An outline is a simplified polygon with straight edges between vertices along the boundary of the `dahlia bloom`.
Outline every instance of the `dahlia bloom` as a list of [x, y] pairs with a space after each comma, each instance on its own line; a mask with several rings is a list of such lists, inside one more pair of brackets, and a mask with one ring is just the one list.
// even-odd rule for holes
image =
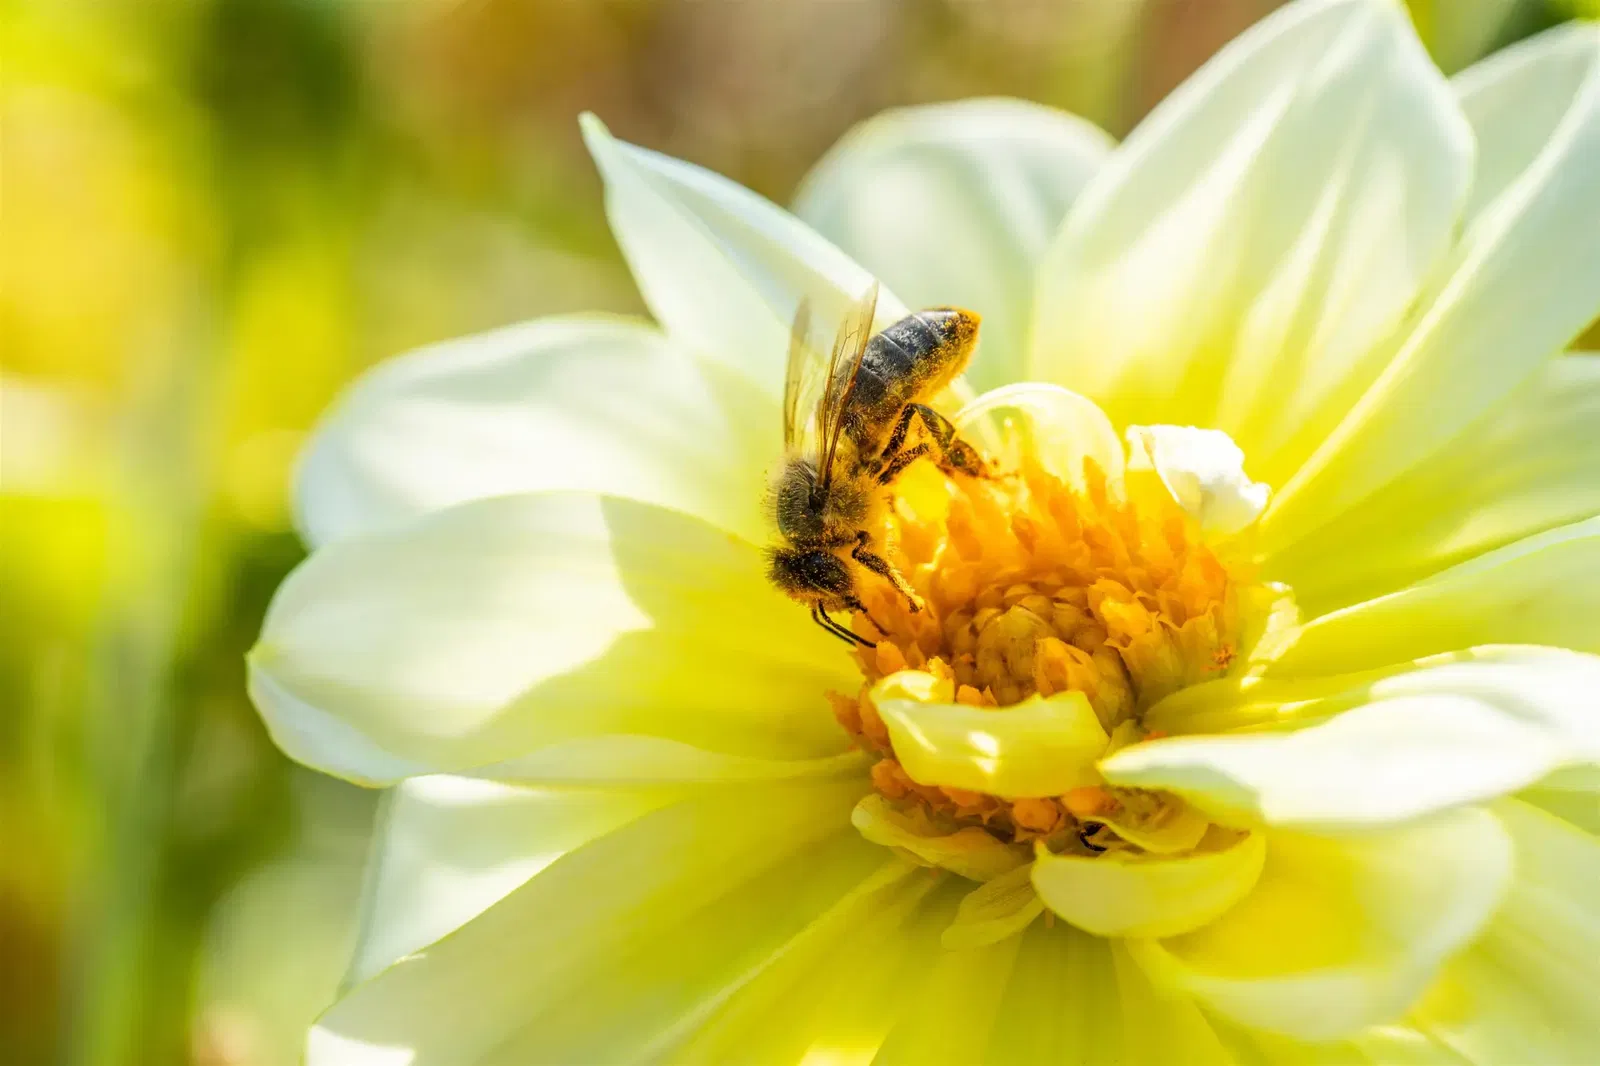
[[[1576, 1062], [1600, 1058], [1600, 810], [1600, 356], [1563, 352], [1600, 311], [1600, 28], [1559, 27], [1446, 81], [1428, 60], [1398, 5], [1381, 0], [1297, 0], [1230, 44], [1119, 145], [1077, 119], [1018, 101], [984, 100], [890, 112], [856, 129], [816, 167], [790, 214], [712, 173], [617, 141], [585, 119], [614, 230], [657, 324], [594, 315], [551, 318], [418, 352], [376, 369], [329, 416], [304, 457], [296, 505], [314, 553], [279, 590], [249, 663], [252, 693], [278, 744], [301, 762], [389, 792], [347, 992], [310, 1035], [312, 1066], [556, 1062]], [[897, 482], [881, 540], [926, 607], [872, 586], [852, 649], [765, 582], [763, 490], [781, 451], [779, 406], [788, 324], [802, 298], [826, 321], [878, 280], [880, 328], [915, 307], [959, 303], [984, 316], [978, 353], [948, 409], [1000, 475], [952, 479], [921, 463]]]

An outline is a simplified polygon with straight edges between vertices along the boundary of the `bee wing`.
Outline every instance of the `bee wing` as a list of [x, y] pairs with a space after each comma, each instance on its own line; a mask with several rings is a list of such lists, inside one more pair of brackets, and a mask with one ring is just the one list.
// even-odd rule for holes
[[875, 280], [857, 305], [842, 321], [836, 336], [829, 362], [827, 379], [819, 409], [819, 436], [822, 446], [819, 468], [823, 486], [831, 482], [835, 455], [843, 426], [843, 413], [855, 386], [867, 345], [871, 337], [879, 289]]
[[817, 361], [808, 339], [810, 320], [810, 305], [808, 300], [802, 299], [797, 310], [792, 326], [786, 366], [786, 375], [783, 399], [783, 440], [786, 447], [793, 447], [796, 442], [798, 428], [796, 422], [802, 392], [806, 390], [807, 367], [815, 368]]

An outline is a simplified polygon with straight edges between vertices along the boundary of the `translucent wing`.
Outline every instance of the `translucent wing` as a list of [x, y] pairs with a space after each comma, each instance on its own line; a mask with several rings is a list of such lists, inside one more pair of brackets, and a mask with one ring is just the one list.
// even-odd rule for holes
[[841, 323], [831, 353], [823, 396], [818, 408], [819, 436], [822, 445], [819, 465], [821, 485], [826, 486], [831, 482], [834, 470], [833, 465], [843, 425], [843, 415], [855, 386], [867, 345], [871, 337], [879, 289], [875, 280], [863, 297]]
[[808, 342], [810, 319], [810, 302], [802, 298], [792, 325], [786, 367], [786, 375], [783, 399], [783, 439], [786, 447], [794, 447], [797, 439], [797, 416], [800, 406], [801, 395], [806, 386], [807, 368], [816, 366], [814, 353]]

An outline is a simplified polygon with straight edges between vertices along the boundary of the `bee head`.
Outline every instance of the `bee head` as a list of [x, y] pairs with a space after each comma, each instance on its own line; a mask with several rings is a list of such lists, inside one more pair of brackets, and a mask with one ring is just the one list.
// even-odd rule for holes
[[791, 597], [806, 603], [820, 603], [825, 611], [840, 609], [847, 598], [854, 600], [854, 584], [849, 569], [843, 561], [829, 551], [821, 549], [780, 547], [771, 552], [768, 576], [772, 583]]

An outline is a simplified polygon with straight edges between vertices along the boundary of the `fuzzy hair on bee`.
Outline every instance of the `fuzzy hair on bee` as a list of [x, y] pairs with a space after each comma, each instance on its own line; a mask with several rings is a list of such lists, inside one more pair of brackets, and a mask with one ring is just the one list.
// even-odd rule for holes
[[[864, 615], [883, 633], [860, 599], [857, 581], [865, 572], [890, 583], [906, 600], [911, 610], [921, 610], [921, 599], [882, 553], [878, 541], [894, 480], [912, 463], [926, 456], [951, 475], [988, 477], [986, 462], [928, 402], [964, 370], [977, 339], [978, 315], [952, 307], [913, 312], [874, 336], [877, 288], [875, 283], [841, 324], [825, 363], [809, 343], [809, 305], [801, 303], [791, 333], [784, 397], [784, 460], [769, 489], [768, 512], [783, 542], [768, 550], [768, 578], [780, 591], [810, 608], [813, 619], [827, 631], [854, 644], [872, 644], [829, 615], [844, 610]], [[803, 423], [799, 420], [801, 397], [820, 395]]]

